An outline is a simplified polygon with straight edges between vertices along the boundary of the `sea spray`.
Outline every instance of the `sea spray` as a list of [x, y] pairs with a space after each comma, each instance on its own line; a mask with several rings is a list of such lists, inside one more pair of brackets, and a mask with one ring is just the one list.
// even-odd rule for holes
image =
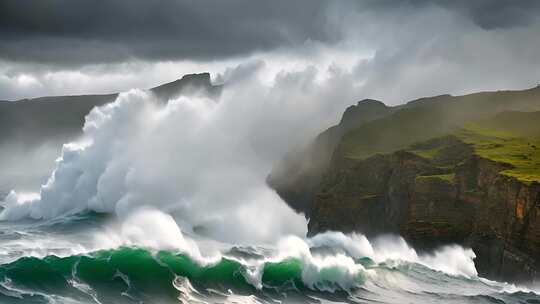
[[448, 274], [455, 275], [460, 275], [469, 278], [478, 276], [473, 260], [476, 256], [470, 248], [466, 248], [456, 245], [450, 245], [441, 247], [430, 253], [419, 255], [402, 237], [394, 236], [381, 236], [373, 240], [374, 255], [373, 257], [376, 262], [393, 261], [393, 263], [399, 263], [399, 261], [403, 261], [421, 264], [435, 270], [441, 271]]
[[27, 200], [12, 192], [6, 199], [5, 208], [0, 215], [3, 220], [15, 220], [25, 217], [38, 219], [59, 217], [86, 211], [109, 212], [115, 213], [121, 220], [141, 207], [150, 206], [173, 215], [181, 226], [224, 240], [267, 241], [288, 233], [300, 235], [305, 233], [305, 221], [302, 216], [294, 213], [265, 183], [265, 171], [250, 147], [249, 128], [228, 118], [229, 106], [225, 101], [217, 105], [213, 100], [202, 98], [185, 98], [170, 101], [165, 105], [158, 105], [149, 94], [141, 91], [132, 91], [120, 95], [115, 102], [95, 109], [88, 115], [84, 128], [84, 136], [80, 141], [64, 145], [62, 155], [57, 162], [56, 168], [46, 184], [41, 187], [39, 198]]
[[340, 249], [344, 250], [347, 254], [355, 258], [364, 257], [374, 257], [374, 250], [370, 242], [364, 235], [357, 233], [346, 234], [339, 232], [328, 231], [324, 233], [318, 234], [308, 239], [308, 244], [312, 247], [327, 247], [333, 249], [333, 250]]
[[42, 186], [37, 197], [31, 198], [12, 192], [2, 204], [6, 207], [0, 214], [0, 220], [15, 220], [27, 217], [38, 219], [55, 218], [88, 211], [112, 213], [122, 218], [141, 206], [151, 206], [172, 215], [181, 227], [223, 241], [249, 243], [272, 242], [287, 234], [305, 235], [306, 227], [303, 217], [292, 212], [276, 193], [266, 185], [266, 178], [272, 166], [293, 145], [304, 142], [339, 117], [342, 108], [354, 101], [357, 92], [349, 71], [334, 67], [321, 71], [313, 67], [270, 72], [262, 61], [227, 70], [227, 83], [218, 101], [202, 96], [177, 98], [164, 103], [157, 102], [150, 92], [134, 90], [120, 94], [115, 102], [94, 109], [87, 115], [82, 138], [65, 145], [48, 182]]
[[106, 227], [105, 231], [98, 233], [92, 235], [93, 249], [108, 250], [123, 247], [140, 247], [152, 250], [167, 250], [173, 252], [180, 252], [203, 266], [217, 263], [221, 258], [220, 253], [216, 251], [210, 252], [207, 250], [204, 255], [200, 252], [198, 244], [193, 240], [184, 236], [180, 228], [176, 223], [172, 216], [155, 209], [149, 208], [141, 208], [129, 215], [126, 219], [119, 223], [114, 223]]

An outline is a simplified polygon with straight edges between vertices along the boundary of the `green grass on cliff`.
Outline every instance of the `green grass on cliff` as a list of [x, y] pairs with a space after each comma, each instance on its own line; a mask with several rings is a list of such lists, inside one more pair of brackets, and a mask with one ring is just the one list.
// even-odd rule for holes
[[[512, 168], [502, 172], [502, 174], [513, 177], [525, 183], [540, 182], [540, 139], [536, 137], [523, 137], [506, 131], [498, 130], [488, 124], [481, 122], [482, 123], [468, 124], [455, 134], [463, 141], [474, 146], [475, 153], [481, 157], [512, 166]], [[539, 127], [540, 121], [536, 122], [530, 121], [530, 129]]]
[[429, 98], [400, 107], [391, 115], [372, 121], [346, 133], [342, 138], [333, 154], [338, 163], [343, 160], [342, 164], [349, 165], [379, 153], [383, 154], [392, 153], [399, 150], [407, 150], [427, 159], [435, 160], [440, 165], [454, 165], [453, 160], [459, 161], [467, 151], [453, 151], [454, 142], [435, 144], [431, 147], [417, 144], [451, 135], [457, 136], [462, 141], [473, 146], [476, 154], [495, 161], [508, 164], [514, 168], [502, 172], [524, 182], [540, 182], [540, 87], [519, 91], [507, 91], [479, 93], [462, 96], [438, 96]]
[[[472, 152], [486, 159], [509, 165], [510, 169], [504, 170], [502, 174], [513, 177], [525, 183], [540, 182], [540, 112], [522, 112], [508, 111], [470, 123], [466, 123], [456, 131], [450, 132], [451, 136], [439, 137], [416, 143], [410, 146], [407, 150], [421, 157], [437, 162], [441, 168], [450, 170], [456, 165], [469, 153], [466, 149], [459, 149], [457, 145], [462, 142], [473, 147]], [[451, 183], [454, 177], [450, 174], [428, 176], [424, 178], [436, 178], [443, 179]], [[443, 159], [450, 160], [447, 167], [440, 166]]]
[[[534, 111], [540, 111], [540, 86], [529, 90], [517, 91], [484, 92], [460, 96], [453, 96], [445, 95], [422, 99], [421, 102], [413, 102], [401, 107], [393, 114], [363, 125], [346, 133], [341, 140], [336, 151], [336, 156], [352, 160], [361, 160], [378, 153], [391, 153], [401, 149], [405, 149], [414, 143], [449, 134], [457, 130], [467, 123], [491, 117], [505, 111], [522, 111], [531, 113], [528, 120], [535, 120]], [[497, 124], [516, 132], [528, 128], [529, 124], [519, 121], [522, 117], [521, 112], [514, 116], [510, 115], [497, 118]]]
[[447, 174], [432, 175], [426, 176], [417, 176], [416, 179], [437, 179], [451, 184], [454, 183], [455, 175], [455, 173], [451, 173]]
[[431, 159], [435, 158], [440, 152], [442, 147], [435, 147], [437, 148], [427, 149], [414, 149], [409, 151], [419, 156], [424, 158]]
[[448, 118], [446, 107], [430, 106], [408, 109], [404, 109], [386, 118], [376, 120], [346, 134], [343, 138], [338, 149], [346, 158], [353, 159], [364, 159], [378, 153], [390, 153], [400, 149], [404, 149], [413, 143], [444, 135], [460, 126]]

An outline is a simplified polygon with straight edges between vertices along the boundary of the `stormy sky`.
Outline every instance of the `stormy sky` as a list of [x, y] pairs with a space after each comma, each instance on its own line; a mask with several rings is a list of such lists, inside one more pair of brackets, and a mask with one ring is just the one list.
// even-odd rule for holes
[[300, 68], [312, 66], [320, 70], [338, 68], [352, 73], [361, 87], [358, 98], [377, 98], [393, 105], [416, 97], [445, 93], [460, 94], [479, 90], [520, 89], [540, 84], [540, 0], [469, 0], [446, 1], [411, 0], [407, 1], [373, 0], [282, 0], [264, 1], [242, 0], [121, 0], [101, 1], [79, 0], [2, 0], [0, 4], [0, 99], [10, 100], [35, 96], [114, 92], [136, 87], [149, 87], [175, 79], [186, 73], [209, 71], [216, 77], [239, 65], [251, 62], [261, 62], [277, 71], [284, 67]]

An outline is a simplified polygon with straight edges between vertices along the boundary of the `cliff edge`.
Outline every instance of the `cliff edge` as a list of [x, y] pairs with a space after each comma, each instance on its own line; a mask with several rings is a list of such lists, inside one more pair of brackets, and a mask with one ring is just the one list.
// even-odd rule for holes
[[494, 279], [517, 281], [535, 278], [540, 268], [540, 111], [540, 89], [535, 88], [521, 91], [487, 92], [455, 97], [444, 95], [409, 103], [379, 118], [360, 124], [344, 133], [334, 145], [326, 168], [322, 173], [304, 212], [309, 216], [309, 234], [326, 231], [361, 232], [369, 236], [391, 233], [399, 234], [418, 249], [426, 251], [445, 244], [460, 244], [472, 248], [477, 256], [475, 263], [480, 275]]

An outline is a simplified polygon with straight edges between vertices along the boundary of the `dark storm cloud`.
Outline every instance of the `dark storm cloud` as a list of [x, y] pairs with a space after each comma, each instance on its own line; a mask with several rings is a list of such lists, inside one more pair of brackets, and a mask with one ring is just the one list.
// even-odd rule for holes
[[5, 0], [0, 2], [0, 57], [9, 60], [74, 63], [103, 62], [121, 61], [133, 57], [145, 59], [217, 59], [229, 56], [236, 56], [259, 50], [264, 50], [301, 43], [307, 40], [330, 41], [337, 38], [326, 25], [325, 2], [321, 0], [290, 0], [266, 1], [238, 0], [217, 1], [211, 0], [185, 0], [173, 1], [151, 0], [125, 0], [101, 1], [79, 0], [31, 0], [27, 1]]
[[330, 12], [341, 12], [353, 9], [360, 11], [396, 11], [437, 6], [462, 14], [485, 29], [525, 25], [538, 13], [539, 1], [531, 0], [509, 1], [504, 0], [448, 1], [409, 0], [405, 1], [369, 0], [364, 1], [344, 0], [275, 0], [271, 1], [231, 0], [224, 1], [214, 0], [122, 0], [102, 1], [80, 0], [2, 0], [0, 7], [0, 58], [7, 61], [36, 62], [65, 65], [77, 65], [90, 63], [119, 62], [135, 58], [146, 60], [176, 60], [180, 59], [199, 60], [220, 59], [283, 47], [293, 47], [308, 41], [317, 41], [328, 44], [340, 41], [343, 26]]
[[420, 8], [439, 7], [453, 11], [463, 15], [477, 25], [487, 30], [501, 28], [505, 28], [517, 26], [525, 26], [531, 23], [538, 15], [540, 11], [540, 1], [534, 0], [405, 0], [401, 1], [389, 0], [369, 0], [356, 2], [357, 7], [364, 8], [368, 7], [380, 11], [401, 11], [405, 11], [411, 8], [416, 9]]
[[537, 17], [540, 10], [540, 1], [534, 0], [454, 0], [450, 1], [446, 0], [437, 0], [433, 1], [423, 0], [412, 0], [419, 5], [438, 5], [459, 11], [467, 16], [476, 24], [485, 29], [494, 29], [529, 25]]

